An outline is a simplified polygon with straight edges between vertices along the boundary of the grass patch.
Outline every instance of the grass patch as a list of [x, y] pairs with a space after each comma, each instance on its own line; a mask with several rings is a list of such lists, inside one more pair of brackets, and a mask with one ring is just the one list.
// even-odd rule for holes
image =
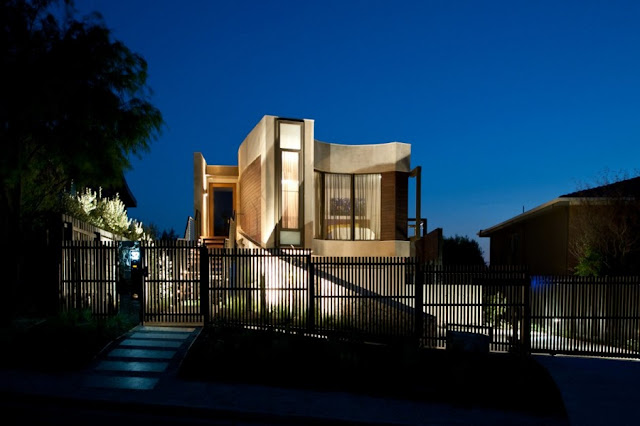
[[525, 411], [542, 415], [562, 416], [566, 415], [559, 391], [546, 370], [531, 358], [499, 353], [482, 354], [456, 353], [434, 349], [419, 349], [408, 340], [390, 345], [379, 345], [319, 339], [296, 334], [207, 326], [201, 333], [191, 347], [181, 366], [179, 374], [184, 379], [190, 380], [272, 385], [304, 389], [351, 392], [391, 398], [450, 403], [467, 407], [492, 407], [503, 410]]
[[105, 319], [92, 317], [90, 310], [73, 310], [46, 318], [36, 318], [15, 320], [10, 326], [2, 328], [1, 334], [3, 350], [1, 356], [3, 364], [8, 367], [50, 372], [80, 370], [87, 366], [104, 347], [136, 325], [124, 315], [118, 315]]

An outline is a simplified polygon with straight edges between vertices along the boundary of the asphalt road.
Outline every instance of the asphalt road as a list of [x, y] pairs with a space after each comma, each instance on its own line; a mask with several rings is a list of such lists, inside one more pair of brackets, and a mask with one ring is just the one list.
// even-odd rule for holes
[[2, 424], [21, 426], [29, 425], [66, 426], [134, 426], [150, 425], [159, 426], [182, 425], [221, 425], [250, 426], [301, 425], [361, 425], [364, 423], [340, 421], [329, 419], [325, 421], [316, 419], [245, 413], [217, 410], [200, 410], [196, 408], [137, 405], [131, 402], [124, 402], [79, 400], [8, 393], [0, 393], [0, 409], [5, 420]]

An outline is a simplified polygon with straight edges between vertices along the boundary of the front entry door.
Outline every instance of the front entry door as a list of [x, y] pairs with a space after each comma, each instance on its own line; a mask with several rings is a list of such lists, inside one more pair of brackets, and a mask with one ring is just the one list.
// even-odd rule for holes
[[225, 186], [227, 187], [213, 187], [213, 235], [228, 237], [229, 233], [230, 220], [233, 218], [234, 206], [234, 192], [233, 187]]

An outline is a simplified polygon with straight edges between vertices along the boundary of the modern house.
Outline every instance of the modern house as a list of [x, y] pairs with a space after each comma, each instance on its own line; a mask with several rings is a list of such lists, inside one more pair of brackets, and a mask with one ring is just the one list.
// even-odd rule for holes
[[416, 220], [418, 232], [411, 232], [409, 222], [409, 179], [416, 178], [415, 204], [416, 216], [420, 216], [420, 167], [411, 166], [411, 145], [399, 142], [365, 145], [348, 145], [322, 142], [314, 138], [314, 120], [286, 118], [266, 114], [254, 127], [239, 146], [237, 165], [209, 165], [200, 152], [194, 153], [194, 215], [190, 234], [212, 247], [227, 245], [250, 248], [304, 248], [319, 256], [410, 256], [419, 238], [426, 230], [426, 220]]
[[516, 265], [527, 266], [531, 274], [563, 274], [572, 273], [578, 261], [572, 251], [579, 233], [587, 226], [594, 227], [596, 221], [604, 222], [605, 226], [597, 232], [611, 232], [612, 217], [621, 217], [619, 210], [623, 203], [635, 202], [636, 213], [640, 196], [640, 176], [610, 184], [562, 195], [550, 201], [489, 228], [479, 231], [478, 236], [490, 238], [490, 264], [495, 265]]

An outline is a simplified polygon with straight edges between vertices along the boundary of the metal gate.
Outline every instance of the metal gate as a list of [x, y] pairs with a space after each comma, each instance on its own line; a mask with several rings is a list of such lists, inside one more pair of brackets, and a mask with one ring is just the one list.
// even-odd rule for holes
[[201, 312], [201, 296], [199, 263], [201, 246], [194, 242], [188, 241], [154, 241], [153, 244], [141, 244], [140, 270], [142, 323], [173, 324], [203, 324], [204, 318]]

